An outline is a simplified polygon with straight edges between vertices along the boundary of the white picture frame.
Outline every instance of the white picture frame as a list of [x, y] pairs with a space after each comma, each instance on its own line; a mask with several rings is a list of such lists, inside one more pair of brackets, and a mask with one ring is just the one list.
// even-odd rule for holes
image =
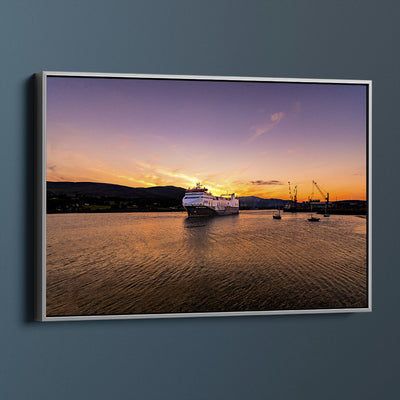
[[[69, 72], [44, 71], [36, 74], [36, 117], [37, 121], [36, 132], [36, 175], [35, 216], [36, 220], [35, 247], [36, 280], [35, 309], [35, 319], [39, 321], [68, 321], [91, 320], [126, 319], [201, 317], [242, 316], [288, 314], [310, 314], [356, 312], [368, 312], [372, 310], [372, 162], [372, 82], [368, 80], [310, 79], [286, 78], [251, 77], [209, 76], [175, 75], [125, 74], [103, 73]], [[49, 103], [47, 94], [49, 78], [69, 78], [131, 80], [149, 80], [163, 82], [167, 81], [225, 82], [245, 82], [262, 84], [281, 83], [299, 85], [317, 84], [324, 85], [347, 85], [365, 88], [365, 103], [366, 122], [365, 143], [366, 149], [365, 160], [367, 213], [366, 218], [366, 272], [365, 281], [367, 297], [365, 306], [357, 307], [304, 309], [285, 309], [235, 310], [200, 312], [186, 312], [140, 313], [135, 313], [79, 315], [49, 315], [46, 309], [48, 291], [47, 286], [47, 247], [46, 220], [47, 214], [46, 185], [47, 177], [46, 172], [48, 128], [47, 123]]]

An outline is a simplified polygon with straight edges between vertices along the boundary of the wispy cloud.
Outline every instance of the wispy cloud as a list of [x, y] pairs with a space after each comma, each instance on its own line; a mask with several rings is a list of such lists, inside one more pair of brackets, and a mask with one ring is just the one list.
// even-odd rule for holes
[[137, 164], [144, 169], [151, 170], [154, 174], [158, 175], [158, 174], [166, 176], [173, 178], [177, 178], [190, 183], [195, 182], [198, 178], [195, 176], [191, 176], [180, 172], [180, 169], [169, 170], [165, 168], [152, 164], [140, 161], [136, 161]]
[[263, 180], [258, 180], [254, 181], [251, 181], [251, 184], [254, 185], [282, 185], [285, 184], [280, 181], [276, 180], [271, 180], [267, 181]]
[[284, 113], [283, 112], [280, 112], [272, 114], [270, 118], [272, 122], [277, 123], [279, 123], [284, 116]]
[[138, 184], [141, 184], [147, 187], [148, 186], [153, 186], [154, 184], [154, 182], [153, 181], [149, 181], [133, 178], [131, 176], [123, 175], [116, 175], [117, 178], [127, 181], [132, 182], [136, 185], [135, 186]]
[[252, 141], [265, 134], [269, 132], [276, 126], [280, 123], [283, 118], [284, 118], [285, 114], [284, 112], [278, 112], [270, 115], [270, 119], [269, 122], [265, 123], [265, 124], [252, 127], [252, 133], [249, 140]]

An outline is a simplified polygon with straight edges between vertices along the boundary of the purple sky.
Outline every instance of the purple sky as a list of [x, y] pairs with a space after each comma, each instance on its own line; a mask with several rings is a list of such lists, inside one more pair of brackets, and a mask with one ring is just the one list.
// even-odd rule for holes
[[216, 192], [235, 192], [241, 195], [257, 195], [263, 197], [288, 197], [287, 181], [298, 185], [300, 198], [307, 198], [311, 191], [311, 179], [315, 180], [331, 193], [331, 199], [366, 198], [366, 85], [201, 81], [56, 77], [48, 77], [47, 96], [47, 179], [55, 181], [92, 181], [113, 183], [136, 187], [159, 185], [191, 186], [199, 181]]

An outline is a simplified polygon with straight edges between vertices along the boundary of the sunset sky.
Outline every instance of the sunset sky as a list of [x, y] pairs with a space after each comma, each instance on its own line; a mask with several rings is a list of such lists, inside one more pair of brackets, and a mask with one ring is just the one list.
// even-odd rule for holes
[[205, 81], [56, 77], [47, 77], [47, 181], [101, 182], [136, 187], [162, 186], [169, 185], [188, 187], [200, 182], [216, 194], [235, 192], [239, 196], [253, 196], [288, 199], [288, 181], [298, 186], [299, 200], [306, 200], [311, 192], [313, 179], [330, 194], [331, 200], [366, 199], [367, 90], [365, 85]]

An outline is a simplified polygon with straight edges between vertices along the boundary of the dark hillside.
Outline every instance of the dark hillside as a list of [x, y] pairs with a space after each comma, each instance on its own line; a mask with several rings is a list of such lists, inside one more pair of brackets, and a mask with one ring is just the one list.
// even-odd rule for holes
[[119, 185], [103, 183], [85, 182], [47, 182], [47, 193], [54, 195], [78, 196], [99, 197], [112, 197], [128, 199], [139, 198], [167, 198], [174, 199], [183, 198], [185, 191], [183, 188], [172, 186], [160, 186], [145, 188], [135, 188]]
[[47, 182], [47, 213], [89, 212], [119, 212], [142, 211], [183, 211], [182, 202], [182, 198], [184, 197], [185, 189], [178, 187], [171, 186], [143, 188], [133, 188], [125, 186], [112, 184], [87, 182]]

